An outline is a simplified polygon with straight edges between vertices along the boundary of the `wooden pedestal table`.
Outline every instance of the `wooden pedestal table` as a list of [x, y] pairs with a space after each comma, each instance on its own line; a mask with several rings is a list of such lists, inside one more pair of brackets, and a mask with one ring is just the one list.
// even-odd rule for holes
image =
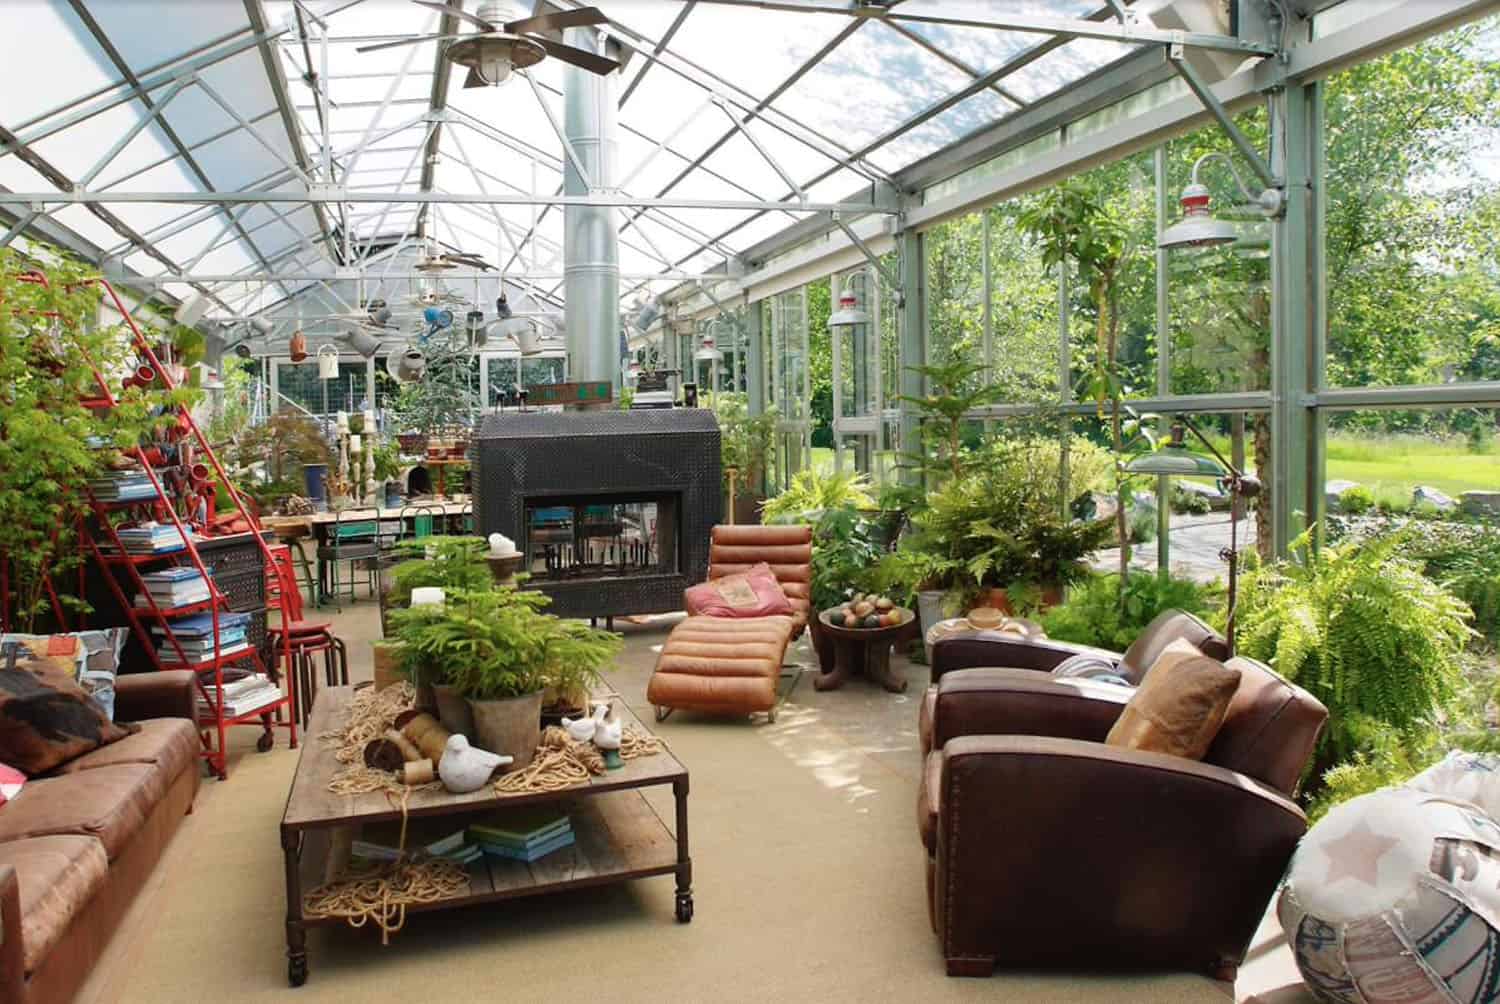
[[814, 685], [818, 691], [838, 689], [851, 677], [861, 673], [893, 693], [903, 693], [907, 687], [907, 681], [894, 675], [890, 667], [890, 658], [893, 645], [898, 641], [911, 636], [915, 618], [912, 611], [900, 607], [902, 619], [897, 625], [872, 628], [846, 628], [832, 625], [829, 620], [830, 610], [819, 613], [819, 631], [831, 640], [835, 650], [834, 669], [815, 678]]
[[[407, 913], [434, 911], [663, 875], [676, 876], [675, 911], [678, 922], [689, 923], [693, 916], [692, 867], [688, 849], [688, 770], [669, 750], [633, 759], [586, 782], [558, 791], [501, 797], [490, 784], [473, 793], [457, 795], [441, 790], [413, 790], [406, 806], [410, 817], [446, 816], [462, 827], [466, 818], [499, 809], [544, 803], [566, 803], [576, 843], [529, 864], [486, 855], [469, 865], [469, 888], [450, 899], [407, 907]], [[295, 987], [307, 979], [306, 929], [311, 926], [344, 924], [343, 918], [303, 915], [303, 893], [325, 883], [330, 850], [360, 824], [400, 820], [400, 806], [380, 792], [342, 797], [327, 790], [328, 781], [339, 767], [331, 748], [315, 740], [304, 743], [280, 828], [285, 861], [288, 980]], [[313, 737], [343, 725], [354, 692], [350, 687], [325, 688], [318, 694], [309, 729]], [[640, 789], [670, 784], [675, 798], [675, 835], [654, 813]], [[625, 725], [645, 729], [630, 711], [617, 702], [614, 709]]]

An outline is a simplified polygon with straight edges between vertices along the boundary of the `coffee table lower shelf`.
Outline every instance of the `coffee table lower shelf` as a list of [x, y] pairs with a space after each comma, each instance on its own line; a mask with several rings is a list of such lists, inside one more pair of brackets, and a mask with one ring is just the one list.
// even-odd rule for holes
[[[664, 875], [678, 876], [675, 906], [676, 919], [684, 924], [692, 920], [691, 864], [687, 858], [685, 825], [676, 837], [656, 814], [639, 789], [625, 789], [572, 798], [568, 809], [576, 842], [533, 863], [512, 861], [487, 854], [469, 866], [470, 888], [448, 899], [408, 907], [408, 914], [448, 909]], [[305, 952], [292, 947], [292, 929], [344, 924], [343, 918], [301, 916], [301, 894], [327, 881], [326, 869], [338, 829], [322, 828], [293, 831], [286, 847], [289, 915], [289, 983], [300, 986], [308, 976]], [[686, 783], [676, 793], [680, 823], [685, 823]]]

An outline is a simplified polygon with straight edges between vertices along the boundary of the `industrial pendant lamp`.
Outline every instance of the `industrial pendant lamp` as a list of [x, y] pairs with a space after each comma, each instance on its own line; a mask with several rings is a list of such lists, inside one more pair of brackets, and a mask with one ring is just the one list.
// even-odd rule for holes
[[1257, 195], [1251, 193], [1227, 156], [1218, 152], [1211, 152], [1200, 157], [1193, 165], [1190, 182], [1183, 190], [1180, 201], [1183, 211], [1183, 218], [1166, 228], [1159, 237], [1158, 247], [1166, 250], [1207, 248], [1232, 243], [1239, 238], [1239, 230], [1228, 221], [1217, 219], [1211, 213], [1211, 196], [1208, 188], [1199, 181], [1199, 169], [1210, 159], [1220, 159], [1228, 168], [1241, 194], [1268, 218], [1274, 217], [1282, 211], [1283, 194], [1277, 188], [1265, 188]]
[[[1122, 467], [1126, 473], [1194, 477], [1212, 477], [1224, 481], [1232, 498], [1255, 498], [1263, 491], [1260, 479], [1241, 471], [1228, 461], [1192, 422], [1183, 414], [1174, 419], [1169, 442], [1157, 450], [1131, 460]], [[1220, 551], [1220, 556], [1228, 565], [1226, 629], [1225, 634], [1229, 654], [1234, 655], [1237, 587], [1238, 549], [1237, 530], [1238, 520], [1231, 508], [1229, 546]], [[1184, 443], [1186, 430], [1191, 430], [1213, 456], [1207, 457], [1189, 451]]]
[[838, 309], [831, 314], [828, 323], [829, 329], [834, 329], [870, 323], [870, 315], [858, 307], [857, 300], [853, 285], [854, 276], [850, 276], [846, 281], [838, 302]]

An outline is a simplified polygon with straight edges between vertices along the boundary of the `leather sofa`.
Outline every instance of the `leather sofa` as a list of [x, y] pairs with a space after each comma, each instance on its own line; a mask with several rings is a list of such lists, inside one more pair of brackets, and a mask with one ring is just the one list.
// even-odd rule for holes
[[1318, 701], [1256, 661], [1236, 657], [1226, 663], [1241, 670], [1241, 681], [1214, 742], [1202, 762], [1104, 745], [1103, 741], [1133, 692], [1129, 687], [1089, 680], [1052, 679], [1026, 669], [971, 669], [945, 674], [938, 684], [917, 815], [926, 857], [929, 914], [951, 975], [986, 976], [998, 965], [1021, 968], [1118, 969], [1186, 969], [1232, 980], [1307, 822], [1291, 799], [1328, 713]]
[[0, 1004], [63, 1004], [73, 997], [108, 944], [111, 934], [144, 884], [185, 814], [190, 811], [200, 778], [200, 741], [196, 730], [194, 685], [190, 671], [175, 671], [122, 676], [116, 681], [116, 718], [140, 723], [141, 731], [71, 761], [48, 776], [28, 781], [18, 798], [0, 808]]

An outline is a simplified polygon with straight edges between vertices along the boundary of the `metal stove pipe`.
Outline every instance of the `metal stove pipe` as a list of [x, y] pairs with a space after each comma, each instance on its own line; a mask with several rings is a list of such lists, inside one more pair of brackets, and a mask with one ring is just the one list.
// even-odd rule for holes
[[[564, 208], [564, 255], [565, 325], [571, 380], [610, 380], [618, 389], [621, 380], [619, 318], [618, 224], [615, 207], [569, 205]], [[616, 133], [617, 105], [615, 73], [603, 76], [564, 63], [564, 133], [596, 189], [612, 189], [616, 175], [617, 147]], [[564, 192], [568, 195], [587, 195], [590, 191], [590, 179], [582, 177], [564, 152]], [[598, 36], [593, 28], [574, 28], [564, 32], [564, 44], [595, 50]]]

